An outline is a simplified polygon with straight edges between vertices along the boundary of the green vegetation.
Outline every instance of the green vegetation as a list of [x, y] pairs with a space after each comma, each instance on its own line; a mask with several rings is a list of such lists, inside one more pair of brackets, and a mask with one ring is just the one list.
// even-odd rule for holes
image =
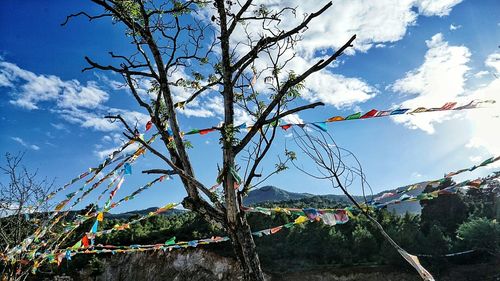
[[[494, 192], [486, 189], [482, 192], [470, 191], [465, 195], [441, 195], [437, 199], [420, 202], [423, 207], [421, 216], [408, 214], [400, 217], [384, 209], [374, 213], [377, 219], [391, 236], [404, 248], [411, 253], [424, 256], [420, 259], [435, 275], [457, 265], [492, 262], [500, 253], [500, 226], [497, 220], [498, 198]], [[260, 258], [264, 269], [271, 272], [277, 272], [314, 269], [320, 267], [332, 267], [386, 265], [395, 268], [408, 268], [408, 265], [364, 216], [358, 216], [345, 224], [333, 226], [326, 225], [321, 222], [313, 222], [288, 229], [284, 229], [273, 235], [255, 238]], [[204, 238], [216, 235], [224, 236], [224, 231], [208, 224], [191, 211], [164, 216], [153, 217], [135, 225], [125, 231], [117, 231], [96, 239], [96, 244], [121, 245], [162, 243], [174, 236], [180, 241]], [[82, 267], [91, 268], [96, 275], [103, 269], [99, 259], [107, 255], [77, 255], [70, 261], [66, 261], [58, 268], [51, 266], [56, 273], [76, 274]], [[298, 208], [310, 207], [319, 208], [337, 208], [345, 206], [338, 202], [317, 196], [274, 203], [263, 203], [258, 206], [269, 207], [276, 206]], [[274, 214], [270, 216], [258, 213], [251, 213], [248, 218], [253, 230], [260, 230], [291, 222], [296, 218], [282, 213]], [[226, 243], [199, 246], [223, 256], [233, 256], [230, 244]], [[105, 229], [136, 218], [138, 214], [125, 219], [105, 219], [101, 226]], [[93, 223], [89, 221], [74, 234], [73, 243]], [[449, 257], [444, 256], [445, 254], [473, 250], [465, 254]]]

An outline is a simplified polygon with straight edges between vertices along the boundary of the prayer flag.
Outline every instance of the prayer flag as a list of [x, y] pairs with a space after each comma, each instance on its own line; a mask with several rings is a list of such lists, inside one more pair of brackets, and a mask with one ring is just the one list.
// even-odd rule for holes
[[332, 117], [326, 120], [328, 121], [325, 122], [330, 122], [343, 121], [344, 119], [343, 117], [339, 116], [334, 116], [336, 117]]
[[378, 110], [373, 109], [369, 111], [359, 118], [362, 119], [371, 118], [375, 117], [375, 116], [378, 112]]
[[393, 111], [389, 114], [392, 115], [398, 115], [406, 113], [409, 109], [397, 109]]
[[175, 239], [176, 241], [176, 237], [175, 236], [171, 238], [164, 243], [166, 245], [172, 245], [176, 244]]
[[129, 175], [132, 174], [132, 168], [130, 163], [125, 163], [124, 168], [124, 173], [125, 175]]
[[316, 122], [314, 123], [310, 123], [314, 126], [322, 131], [327, 132], [327, 126], [325, 122]]
[[361, 116], [361, 112], [357, 112], [357, 113], [352, 114], [346, 117], [345, 120], [350, 120], [359, 119]]
[[148, 121], [146, 124], [146, 129], [145, 127], [146, 131], [150, 130], [153, 124], [151, 121]]

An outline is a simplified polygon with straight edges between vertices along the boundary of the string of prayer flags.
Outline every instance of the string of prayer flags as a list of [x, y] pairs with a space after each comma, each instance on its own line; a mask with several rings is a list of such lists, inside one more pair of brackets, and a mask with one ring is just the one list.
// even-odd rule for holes
[[[96, 168], [92, 168], [87, 172], [82, 173], [78, 177], [73, 179], [67, 184], [62, 187], [57, 189], [50, 194], [46, 200], [47, 201], [56, 194], [64, 190], [72, 184], [86, 177], [92, 173], [95, 173], [90, 179], [86, 180], [84, 185], [76, 191], [66, 195], [66, 199], [56, 205], [55, 210], [51, 213], [46, 221], [42, 224], [29, 236], [22, 241], [19, 246], [14, 247], [6, 253], [7, 259], [15, 261], [14, 256], [26, 252], [33, 242], [35, 242], [34, 247], [27, 253], [30, 255], [34, 254], [40, 247], [49, 245], [49, 241], [40, 240], [48, 233], [55, 234], [49, 230], [69, 213], [72, 208], [76, 205], [88, 194], [105, 180], [115, 174], [116, 170], [125, 162], [136, 157], [133, 157], [143, 153], [145, 150], [142, 146], [132, 155], [124, 157], [123, 155], [117, 156], [120, 153], [127, 147], [135, 141], [131, 140], [113, 152]], [[88, 190], [84, 190], [87, 184], [94, 180], [106, 166], [124, 158], [126, 158], [114, 168], [115, 169], [103, 177]], [[57, 216], [64, 208], [76, 195], [83, 191], [83, 193], [71, 206], [70, 208], [60, 215]], [[148, 142], [151, 143], [157, 135], [156, 133]], [[65, 227], [65, 231], [71, 228]]]
[[[367, 119], [397, 115], [409, 114], [413, 115], [417, 113], [435, 112], [440, 111], [461, 110], [478, 108], [482, 104], [492, 104], [496, 102], [495, 100], [474, 100], [463, 106], [455, 107], [458, 102], [446, 102], [443, 106], [435, 108], [418, 107], [412, 110], [408, 108], [400, 108], [393, 110], [382, 110], [372, 109], [365, 113], [359, 112], [354, 113], [347, 116], [346, 117], [338, 116], [331, 117], [324, 121], [314, 122], [297, 123], [281, 124], [280, 127], [285, 131], [294, 126], [298, 126], [302, 128], [307, 125], [310, 125], [318, 129], [327, 132], [327, 127], [326, 123], [344, 121]], [[221, 126], [216, 126], [204, 129], [193, 129], [185, 133], [181, 133], [181, 135], [196, 135], [194, 134], [204, 135], [221, 129]], [[244, 123], [234, 127], [237, 131], [244, 128], [249, 129], [253, 127]], [[275, 120], [269, 126], [277, 126], [279, 121], [280, 120]], [[170, 134], [172, 134], [171, 130], [167, 129]]]
[[330, 225], [342, 224], [349, 221], [349, 208], [339, 209], [323, 209], [307, 208], [301, 209], [295, 208], [273, 207], [275, 208], [255, 207], [246, 207], [242, 206], [241, 209], [245, 212], [256, 212], [261, 213], [266, 215], [270, 215], [274, 212], [279, 213], [284, 213], [290, 215], [295, 215], [299, 216], [295, 221], [299, 223], [305, 219], [312, 221], [318, 221], [323, 220], [323, 223]]
[[[124, 164], [135, 160], [137, 156], [143, 153], [145, 148], [139, 147], [134, 153], [128, 156], [122, 161], [116, 165], [114, 169], [95, 183], [88, 189], [84, 191], [82, 195], [61, 215], [57, 216], [67, 204], [72, 199], [80, 192], [84, 190], [85, 186], [96, 176], [98, 172], [91, 179], [86, 181], [84, 186], [83, 186], [76, 192], [72, 193], [70, 197], [58, 204], [54, 212], [49, 217], [47, 221], [41, 226], [30, 236], [24, 240], [21, 244], [20, 252], [25, 251], [29, 245], [30, 246], [33, 241], [37, 241], [49, 231], [63, 218], [70, 212], [72, 208], [82, 201], [85, 197], [98, 187], [101, 183], [115, 174]], [[115, 161], [112, 160], [117, 153], [122, 151], [127, 146], [133, 142], [129, 142], [121, 148], [112, 153], [99, 167], [96, 171], [102, 170], [105, 166]], [[153, 135], [147, 142], [150, 143], [155, 139], [157, 135]], [[13, 256], [16, 252], [10, 252], [8, 256]]]
[[472, 167], [460, 169], [456, 171], [445, 174], [443, 178], [435, 180], [423, 182], [417, 184], [413, 184], [403, 187], [399, 190], [391, 192], [385, 193], [378, 197], [373, 199], [373, 202], [368, 202], [372, 204], [376, 204], [377, 202], [396, 195], [397, 194], [405, 193], [428, 185], [434, 184], [438, 184], [442, 182], [447, 179], [465, 172], [473, 171], [481, 167], [487, 166], [500, 160], [500, 156], [495, 157], [491, 157], [483, 161], [477, 165], [473, 165]]
[[140, 217], [127, 223], [116, 225], [109, 229], [98, 231], [94, 234], [97, 236], [105, 235], [115, 231], [118, 231], [127, 229], [132, 225], [140, 222], [148, 218], [158, 215], [174, 208], [181, 204], [182, 203], [170, 203], [166, 205], [157, 209], [156, 211], [148, 213], [149, 214]]
[[451, 186], [442, 189], [429, 192], [425, 193], [421, 193], [415, 196], [413, 195], [404, 194], [398, 198], [382, 203], [377, 201], [371, 204], [377, 209], [381, 209], [394, 204], [398, 204], [402, 202], [414, 202], [424, 200], [432, 200], [442, 195], [457, 194], [460, 190], [460, 189], [465, 187], [479, 189], [488, 183], [488, 181], [495, 179], [500, 177], [500, 171], [498, 171], [485, 178], [473, 180], [474, 181], [466, 180]]
[[[412, 111], [407, 108], [400, 108], [393, 110], [380, 110], [373, 109], [363, 114], [361, 112], [357, 112], [349, 115], [345, 117], [340, 116], [336, 116], [329, 118], [324, 122], [334, 122], [364, 119], [396, 115], [409, 114], [440, 111], [459, 110], [477, 108], [480, 104], [487, 103], [491, 104], [497, 102], [493, 100], [485, 100], [483, 101], [474, 101], [466, 105], [461, 107], [455, 108], [456, 102], [447, 102], [442, 106], [438, 108], [433, 108], [427, 109], [424, 107], [419, 107]], [[320, 125], [318, 128], [318, 124], [323, 122], [311, 122], [307, 123], [293, 123], [280, 125], [283, 130], [287, 130], [291, 127], [295, 125], [302, 127], [309, 124], [323, 131], [326, 131], [326, 126]]]

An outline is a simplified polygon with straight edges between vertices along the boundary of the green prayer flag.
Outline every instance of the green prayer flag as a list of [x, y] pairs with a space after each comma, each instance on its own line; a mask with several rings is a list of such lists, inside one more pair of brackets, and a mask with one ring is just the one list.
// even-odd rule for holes
[[361, 112], [357, 112], [357, 113], [352, 114], [346, 117], [345, 120], [350, 120], [359, 119], [361, 116]]
[[188, 132], [184, 134], [187, 135], [197, 134], [201, 131], [197, 129], [193, 129], [193, 130], [188, 131], [190, 132]]
[[490, 164], [494, 162], [494, 157], [492, 157], [482, 162], [479, 166], [484, 166]]
[[78, 250], [82, 245], [82, 243], [80, 239], [78, 242], [71, 247], [71, 249], [76, 250]]
[[165, 242], [165, 245], [172, 245], [176, 244], [175, 239], [176, 241], [176, 237], [175, 236], [171, 238]]
[[238, 184], [241, 184], [242, 180], [240, 176], [237, 173], [235, 169], [231, 167], [230, 170], [230, 172], [234, 179]]

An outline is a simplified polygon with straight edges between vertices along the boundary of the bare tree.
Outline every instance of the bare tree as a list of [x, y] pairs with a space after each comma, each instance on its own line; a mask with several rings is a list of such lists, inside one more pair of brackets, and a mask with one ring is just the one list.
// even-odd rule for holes
[[[296, 73], [289, 69], [288, 64], [296, 55], [294, 48], [309, 25], [331, 6], [331, 2], [308, 14], [298, 16], [294, 7], [270, 8], [263, 4], [256, 4], [251, 0], [192, 0], [188, 1], [118, 0], [90, 0], [103, 9], [101, 14], [91, 14], [84, 12], [69, 15], [63, 25], [73, 18], [81, 15], [91, 21], [105, 19], [124, 25], [134, 51], [130, 54], [109, 53], [114, 63], [106, 65], [85, 57], [89, 65], [84, 71], [97, 69], [121, 74], [137, 102], [147, 111], [153, 124], [161, 135], [162, 142], [169, 154], [164, 154], [137, 137], [137, 129], [118, 115], [107, 118], [121, 121], [126, 129], [125, 136], [138, 141], [179, 175], [187, 193], [182, 206], [199, 214], [209, 222], [223, 227], [228, 233], [245, 280], [265, 280], [249, 226], [244, 212], [240, 210], [241, 197], [256, 184], [254, 180], [263, 176], [256, 171], [275, 140], [277, 120], [293, 113], [323, 105], [319, 102], [292, 107], [292, 101], [297, 101], [305, 79], [328, 66], [342, 54], [355, 41], [355, 34], [341, 47], [326, 58], [313, 63], [303, 73]], [[218, 94], [223, 100], [223, 125], [213, 128], [221, 132], [222, 162], [217, 179], [222, 184], [224, 193], [222, 200], [213, 194], [210, 189], [198, 180], [189, 157], [177, 117], [178, 111], [207, 94]], [[239, 128], [235, 121], [235, 109], [250, 115], [255, 122], [240, 140], [236, 134]], [[240, 181], [238, 159], [243, 159], [246, 165], [244, 178]], [[180, 89], [189, 95], [185, 100], [176, 100], [175, 91]], [[264, 93], [257, 90], [255, 86], [256, 81], [264, 81], [267, 88]], [[279, 163], [270, 175], [283, 170], [287, 159]], [[283, 22], [292, 18], [299, 20], [296, 26], [288, 27]], [[143, 95], [139, 86], [149, 82], [148, 96]], [[159, 168], [144, 173], [165, 173], [166, 169]], [[186, 74], [181, 79], [178, 74]]]
[[[298, 169], [304, 173], [316, 179], [330, 181], [332, 188], [339, 188], [343, 193], [351, 202], [380, 232], [383, 236], [411, 266], [415, 268], [423, 280], [434, 280], [433, 276], [421, 265], [417, 257], [409, 254], [401, 247], [387, 234], [382, 226], [372, 215], [369, 207], [365, 189], [369, 188], [371, 194], [371, 188], [367, 181], [360, 162], [354, 154], [348, 150], [338, 146], [330, 134], [314, 128], [306, 127], [308, 128], [292, 129], [294, 143], [304, 156], [312, 162], [308, 165], [304, 165], [304, 159], [299, 160], [301, 164], [296, 163], [297, 158], [292, 158], [292, 164]], [[364, 202], [357, 202], [351, 194], [348, 189], [355, 184], [359, 184], [356, 187], [362, 191]], [[374, 196], [370, 196], [370, 201]]]
[[[0, 184], [0, 249], [4, 254], [10, 248], [14, 247], [20, 244], [28, 235], [32, 233], [35, 227], [45, 219], [50, 206], [46, 200], [47, 196], [52, 189], [54, 181], [49, 181], [45, 178], [41, 180], [36, 171], [30, 172], [23, 164], [24, 153], [19, 153], [15, 155], [6, 152], [5, 157], [6, 164], [0, 167], [2, 174]], [[29, 272], [22, 272], [18, 270], [22, 264], [4, 264], [2, 271], [2, 276], [8, 277], [8, 280], [21, 280], [26, 277]]]

